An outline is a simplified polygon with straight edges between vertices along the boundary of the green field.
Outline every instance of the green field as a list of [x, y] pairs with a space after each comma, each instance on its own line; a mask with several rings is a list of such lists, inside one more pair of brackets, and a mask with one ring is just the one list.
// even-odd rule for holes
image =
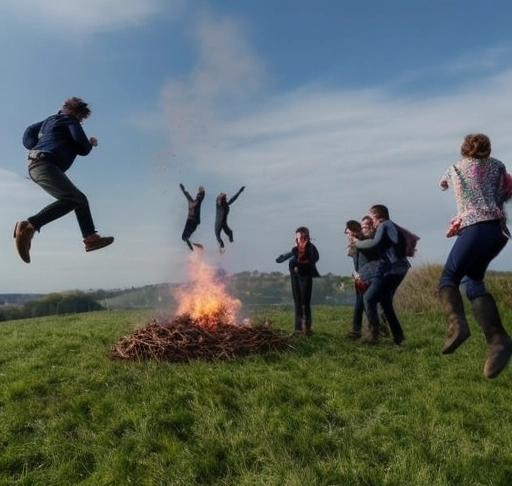
[[[152, 314], [132, 311], [110, 311], [4, 322], [0, 324], [0, 486], [134, 485], [171, 486], [213, 485], [276, 486], [477, 485], [508, 486], [512, 485], [512, 366], [495, 380], [487, 380], [481, 375], [486, 351], [483, 335], [470, 316], [473, 335], [454, 355], [442, 356], [439, 351], [445, 336], [444, 320], [435, 305], [420, 311], [401, 313], [407, 338], [401, 351], [394, 348], [390, 340], [384, 339], [377, 347], [347, 340], [352, 310], [348, 307], [314, 307], [314, 335], [293, 337], [293, 349], [279, 354], [249, 356], [232, 362], [196, 362], [186, 363], [114, 361], [108, 358], [109, 348], [122, 337], [148, 322]], [[269, 317], [276, 329], [291, 330], [291, 309], [275, 308], [259, 311], [258, 318]], [[506, 321], [512, 321], [512, 313], [506, 310]]]

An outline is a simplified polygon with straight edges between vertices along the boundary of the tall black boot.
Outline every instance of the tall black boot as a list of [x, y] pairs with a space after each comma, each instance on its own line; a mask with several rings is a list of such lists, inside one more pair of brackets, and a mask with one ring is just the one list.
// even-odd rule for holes
[[492, 294], [485, 294], [472, 300], [472, 306], [475, 317], [477, 321], [482, 328], [488, 344], [488, 355], [484, 367], [484, 376], [491, 379], [497, 377], [506, 366], [511, 358], [512, 352], [512, 340], [503, 326], [499, 312]]
[[466, 319], [462, 297], [458, 288], [451, 286], [445, 286], [439, 289], [439, 298], [443, 309], [448, 319], [448, 339], [444, 344], [442, 350], [442, 354], [452, 354], [466, 339], [470, 337], [470, 330]]

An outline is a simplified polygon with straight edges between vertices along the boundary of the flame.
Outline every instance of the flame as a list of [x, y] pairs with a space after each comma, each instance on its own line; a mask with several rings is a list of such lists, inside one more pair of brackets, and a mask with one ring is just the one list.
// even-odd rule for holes
[[241, 301], [229, 295], [226, 289], [226, 284], [213, 266], [204, 261], [202, 251], [195, 251], [188, 257], [187, 270], [189, 282], [178, 288], [175, 295], [178, 304], [177, 315], [188, 315], [205, 327], [215, 327], [220, 322], [233, 325], [237, 324], [237, 314], [242, 305]]

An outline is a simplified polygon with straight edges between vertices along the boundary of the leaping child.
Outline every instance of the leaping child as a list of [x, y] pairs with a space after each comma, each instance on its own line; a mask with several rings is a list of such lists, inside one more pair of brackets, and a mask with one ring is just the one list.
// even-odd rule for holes
[[221, 237], [221, 231], [224, 231], [228, 237], [230, 242], [233, 242], [233, 231], [228, 227], [227, 220], [228, 214], [230, 210], [230, 206], [244, 190], [246, 186], [242, 186], [236, 194], [228, 200], [226, 193], [220, 193], [216, 200], [215, 236], [222, 252], [224, 248], [224, 243]]
[[194, 251], [193, 245], [203, 250], [203, 246], [197, 243], [191, 243], [190, 238], [200, 224], [200, 214], [201, 204], [205, 196], [205, 191], [203, 186], [199, 186], [195, 200], [185, 188], [183, 184], [180, 183], [180, 187], [188, 202], [188, 211], [187, 218], [182, 235], [182, 240], [186, 242], [190, 250]]

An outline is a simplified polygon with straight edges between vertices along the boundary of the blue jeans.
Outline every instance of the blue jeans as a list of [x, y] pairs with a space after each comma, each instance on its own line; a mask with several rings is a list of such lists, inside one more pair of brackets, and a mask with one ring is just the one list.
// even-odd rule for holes
[[395, 294], [399, 286], [405, 277], [406, 273], [398, 274], [386, 274], [386, 276], [379, 276], [372, 279], [370, 286], [364, 295], [364, 306], [368, 319], [370, 328], [377, 332], [380, 326], [378, 311], [379, 302], [386, 318], [395, 342], [398, 343], [402, 342], [404, 337], [403, 330], [394, 309], [393, 300]]
[[466, 295], [470, 301], [487, 293], [484, 281], [486, 271], [491, 261], [500, 253], [507, 243], [508, 239], [503, 233], [500, 221], [494, 220], [479, 223], [463, 228], [460, 232], [449, 254], [442, 272], [438, 287], [451, 286], [458, 288], [461, 283], [466, 286]]
[[356, 286], [355, 291], [355, 301], [353, 315], [352, 323], [352, 327], [353, 331], [357, 332], [361, 332], [362, 328], [362, 323], [364, 311], [364, 301], [363, 296], [358, 290]]
[[303, 319], [306, 329], [311, 329], [312, 323], [311, 301], [313, 281], [312, 277], [302, 276], [298, 276], [294, 274], [291, 274], [291, 280], [292, 294], [294, 301], [295, 317], [294, 330], [299, 332], [302, 328]]
[[28, 220], [38, 232], [42, 226], [43, 226], [67, 214], [74, 210], [83, 238], [95, 233], [95, 229], [87, 198], [55, 164], [48, 160], [49, 154], [45, 154], [46, 160], [32, 160], [29, 166], [29, 175], [31, 179], [49, 194], [54, 197], [56, 201], [47, 206], [35, 215], [28, 218]]

